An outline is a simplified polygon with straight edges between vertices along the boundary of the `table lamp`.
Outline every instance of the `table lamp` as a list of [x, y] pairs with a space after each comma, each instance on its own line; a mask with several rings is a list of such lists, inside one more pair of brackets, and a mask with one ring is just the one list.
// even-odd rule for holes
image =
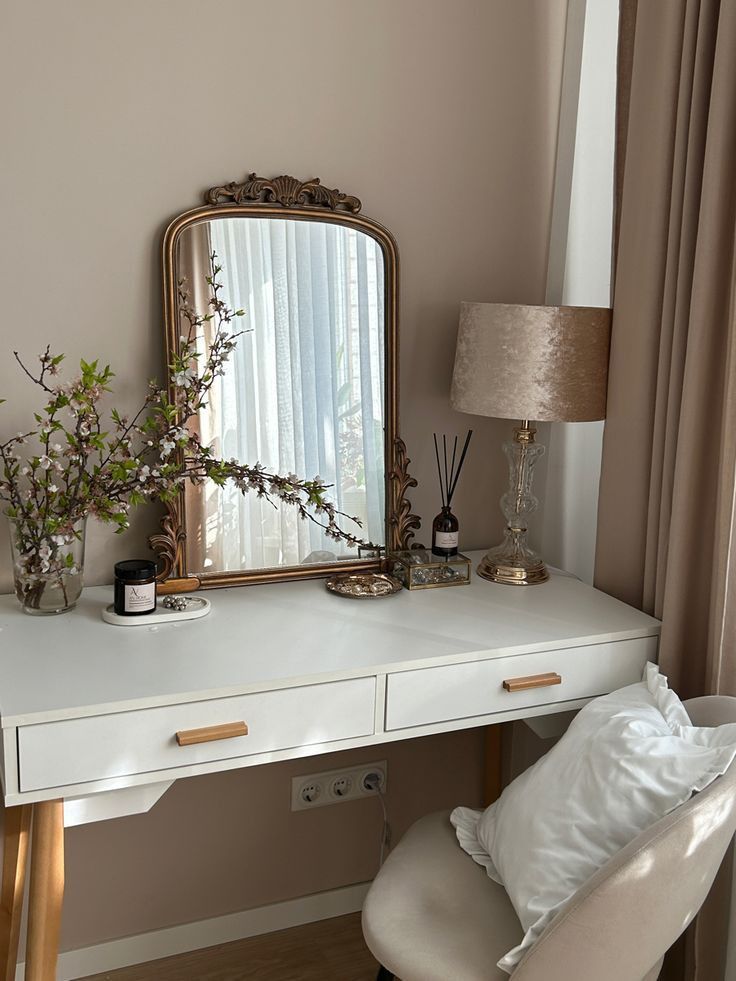
[[462, 302], [450, 403], [455, 410], [475, 415], [522, 420], [512, 439], [502, 445], [509, 461], [510, 485], [500, 502], [507, 524], [503, 542], [486, 553], [477, 570], [479, 575], [496, 583], [527, 585], [545, 582], [550, 576], [542, 559], [527, 543], [528, 517], [537, 509], [538, 501], [531, 491], [534, 466], [546, 448], [535, 442], [535, 430], [529, 421], [581, 422], [605, 418], [611, 310], [597, 307], [543, 306]]

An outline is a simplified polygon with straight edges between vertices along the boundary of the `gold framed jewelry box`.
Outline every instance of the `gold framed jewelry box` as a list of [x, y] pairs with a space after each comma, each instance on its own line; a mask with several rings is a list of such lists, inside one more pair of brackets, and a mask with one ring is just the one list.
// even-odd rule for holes
[[426, 549], [414, 549], [390, 553], [390, 566], [391, 574], [400, 581], [405, 588], [412, 590], [449, 586], [466, 585], [470, 583], [471, 567], [470, 560], [461, 553], [447, 558], [434, 556]]

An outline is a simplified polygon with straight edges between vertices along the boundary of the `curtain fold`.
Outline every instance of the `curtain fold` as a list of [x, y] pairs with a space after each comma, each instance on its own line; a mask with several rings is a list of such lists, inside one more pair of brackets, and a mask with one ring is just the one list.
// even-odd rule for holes
[[[604, 439], [596, 559], [596, 586], [663, 619], [660, 663], [682, 698], [709, 693], [736, 694], [736, 557], [734, 535], [734, 497], [736, 490], [736, 62], [736, 0], [622, 0], [620, 45], [617, 236], [608, 409]], [[719, 908], [699, 917], [699, 943], [690, 951], [688, 974], [704, 981], [724, 978], [725, 936], [704, 942], [705, 932], [723, 919], [727, 890], [721, 887]]]

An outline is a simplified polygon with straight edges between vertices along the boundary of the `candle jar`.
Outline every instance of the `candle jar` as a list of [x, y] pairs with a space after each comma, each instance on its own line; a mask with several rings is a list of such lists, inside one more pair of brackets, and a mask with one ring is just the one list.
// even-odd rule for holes
[[115, 564], [114, 601], [114, 610], [117, 615], [126, 616], [138, 616], [153, 612], [156, 608], [156, 578], [157, 570], [156, 563], [150, 560], [127, 560]]

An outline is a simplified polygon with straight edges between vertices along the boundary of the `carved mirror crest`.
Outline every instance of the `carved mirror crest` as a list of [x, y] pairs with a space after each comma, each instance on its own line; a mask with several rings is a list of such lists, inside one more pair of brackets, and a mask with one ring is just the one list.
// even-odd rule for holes
[[[167, 364], [178, 350], [182, 329], [180, 281], [188, 282], [190, 303], [199, 313], [207, 310], [213, 259], [221, 267], [222, 297], [231, 310], [243, 310], [242, 336], [195, 422], [200, 439], [220, 458], [237, 460], [310, 479], [318, 476], [329, 485], [328, 495], [343, 513], [359, 518], [360, 527], [345, 517], [340, 526], [378, 550], [355, 549], [330, 539], [315, 523], [300, 520], [292, 507], [209, 481], [185, 486], [177, 498], [168, 503], [161, 533], [151, 538], [168, 591], [274, 581], [379, 569], [386, 551], [409, 547], [419, 523], [405, 495], [417, 483], [409, 475], [407, 453], [398, 431], [398, 252], [393, 236], [380, 224], [360, 214], [359, 199], [322, 185], [318, 179], [300, 181], [286, 175], [269, 180], [251, 174], [242, 182], [213, 187], [205, 195], [205, 205], [178, 216], [167, 229], [162, 247]], [[206, 323], [200, 343], [207, 347]]]

